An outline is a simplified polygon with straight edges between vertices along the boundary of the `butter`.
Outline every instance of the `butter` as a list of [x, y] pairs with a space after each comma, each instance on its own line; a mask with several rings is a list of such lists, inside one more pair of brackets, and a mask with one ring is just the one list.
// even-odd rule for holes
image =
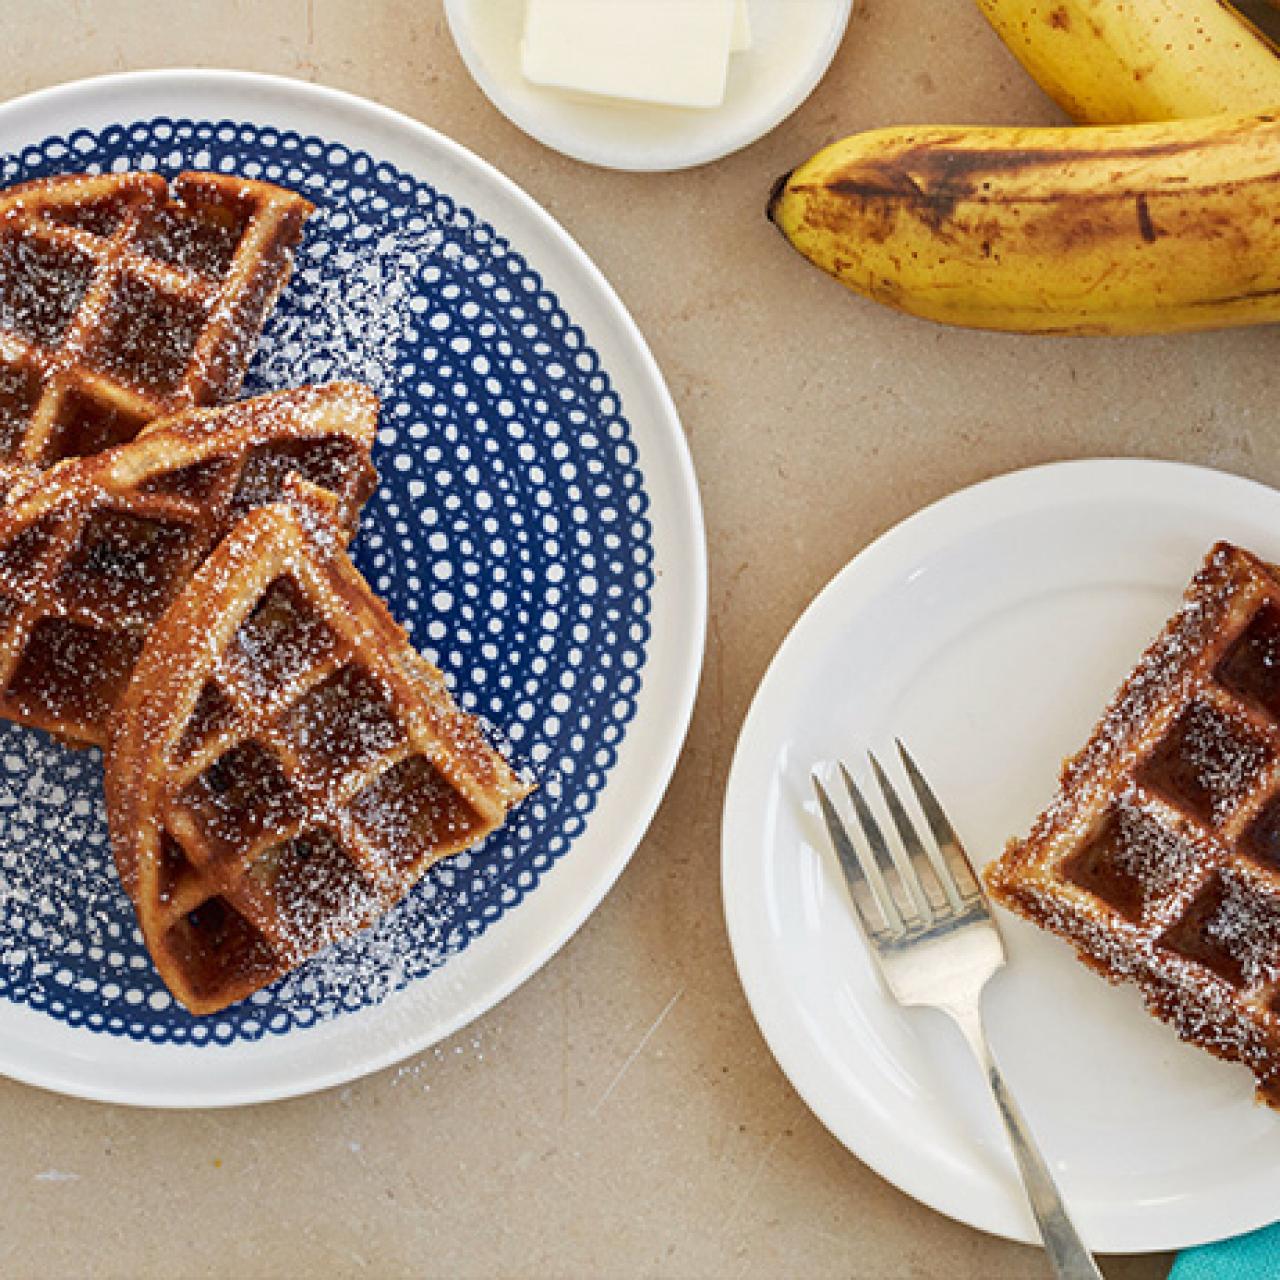
[[730, 52], [736, 41], [751, 40], [744, 0], [527, 0], [521, 55], [522, 74], [530, 83], [581, 93], [678, 107], [711, 108], [723, 103]]
[[748, 10], [748, 0], [735, 0], [733, 22], [730, 44], [731, 53], [743, 52], [751, 48], [752, 42], [752, 35]]

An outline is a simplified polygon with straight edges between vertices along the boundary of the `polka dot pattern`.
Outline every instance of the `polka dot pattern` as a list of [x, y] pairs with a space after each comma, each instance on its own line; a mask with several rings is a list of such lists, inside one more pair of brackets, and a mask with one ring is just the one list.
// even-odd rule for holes
[[494, 726], [493, 737], [539, 785], [500, 834], [436, 869], [380, 924], [213, 1019], [193, 1019], [174, 1003], [155, 975], [111, 863], [97, 754], [71, 752], [36, 731], [0, 723], [0, 997], [78, 1027], [155, 1043], [224, 1044], [282, 1033], [367, 1006], [428, 973], [515, 907], [584, 829], [635, 711], [648, 642], [653, 553], [642, 472], [618, 396], [585, 335], [510, 241], [444, 193], [371, 156], [316, 138], [253, 124], [159, 118], [56, 138], [0, 158], [0, 185], [65, 172], [209, 169], [277, 182], [307, 194], [318, 206], [298, 253], [295, 274], [266, 330], [246, 386], [247, 393], [342, 377], [366, 380], [384, 397], [376, 460], [383, 480], [364, 516], [353, 557], [421, 648], [443, 669], [461, 704]]

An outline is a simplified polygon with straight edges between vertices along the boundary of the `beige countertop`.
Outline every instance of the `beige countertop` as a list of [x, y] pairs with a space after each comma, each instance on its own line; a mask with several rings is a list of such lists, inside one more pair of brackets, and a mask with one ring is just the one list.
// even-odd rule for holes
[[[761, 216], [771, 179], [840, 133], [889, 122], [1048, 122], [1057, 116], [964, 0], [861, 0], [830, 75], [795, 117], [750, 149], [694, 172], [646, 177], [589, 169], [533, 144], [490, 106], [459, 63], [436, 0], [4, 0], [0, 98], [97, 72], [168, 65], [244, 67], [310, 79], [369, 96], [431, 124], [499, 166], [553, 213], [594, 257], [636, 317], [670, 382], [700, 475], [710, 540], [711, 608], [705, 674], [687, 748], [663, 809], [620, 883], [574, 940], [531, 981], [472, 1027], [401, 1067], [308, 1099], [223, 1113], [166, 1115], [83, 1103], [0, 1081], [0, 1272], [6, 1275], [535, 1275], [670, 1276], [1043, 1277], [1037, 1252], [982, 1236], [920, 1207], [865, 1168], [824, 1132], [780, 1074], [755, 1028], [731, 964], [718, 889], [719, 803], [738, 727], [771, 653], [817, 589], [872, 537], [929, 501], [984, 477], [1036, 462], [1100, 454], [1181, 458], [1272, 481], [1280, 477], [1280, 435], [1272, 427], [1275, 333], [1266, 330], [1131, 341], [1039, 340], [944, 330], [856, 300], [792, 254]], [[1109, 1277], [1163, 1276], [1167, 1259], [1108, 1260]]]

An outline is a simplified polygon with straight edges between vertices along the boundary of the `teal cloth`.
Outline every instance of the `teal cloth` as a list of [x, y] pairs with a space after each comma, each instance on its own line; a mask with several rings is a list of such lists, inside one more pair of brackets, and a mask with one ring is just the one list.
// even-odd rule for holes
[[1179, 1254], [1169, 1274], [1169, 1280], [1280, 1280], [1280, 1222], [1245, 1235], [1186, 1250]]

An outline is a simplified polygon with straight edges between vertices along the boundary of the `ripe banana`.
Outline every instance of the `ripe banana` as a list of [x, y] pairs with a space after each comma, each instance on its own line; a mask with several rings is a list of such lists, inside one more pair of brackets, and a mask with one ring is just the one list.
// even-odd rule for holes
[[797, 250], [848, 286], [882, 303], [937, 321], [986, 329], [1046, 333], [1144, 333], [1215, 328], [1280, 320], [1280, 113], [1086, 128], [891, 128], [855, 135], [829, 146], [776, 184], [768, 214]]
[[1225, 0], [977, 0], [979, 7], [1006, 44], [1041, 87], [1076, 120], [1083, 123], [1110, 123], [1187, 118], [1222, 112], [1261, 110], [1280, 105], [1280, 49]]

